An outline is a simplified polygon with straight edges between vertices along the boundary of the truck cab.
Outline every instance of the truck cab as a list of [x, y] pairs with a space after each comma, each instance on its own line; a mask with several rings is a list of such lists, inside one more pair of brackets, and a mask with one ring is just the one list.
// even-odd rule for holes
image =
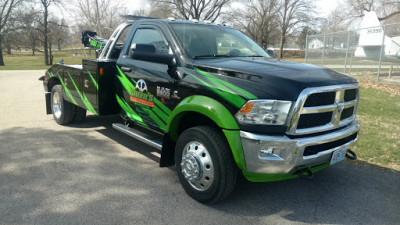
[[98, 116], [120, 113], [125, 120], [124, 124], [113, 123], [114, 128], [130, 136], [161, 150], [160, 166], [176, 166], [177, 174], [184, 189], [192, 197], [201, 202], [214, 203], [227, 197], [234, 188], [238, 173], [242, 173], [248, 181], [259, 182], [282, 180], [298, 177], [310, 178], [316, 172], [345, 158], [355, 158], [355, 154], [347, 148], [357, 140], [360, 126], [356, 116], [359, 98], [359, 87], [356, 79], [329, 69], [272, 58], [252, 40], [241, 32], [230, 27], [204, 22], [167, 19], [143, 19], [120, 25], [105, 44], [89, 43], [93, 46], [101, 46], [101, 54], [97, 60], [84, 60], [81, 66], [55, 65], [47, 71], [44, 82], [48, 110], [60, 125], [82, 120], [87, 110]]

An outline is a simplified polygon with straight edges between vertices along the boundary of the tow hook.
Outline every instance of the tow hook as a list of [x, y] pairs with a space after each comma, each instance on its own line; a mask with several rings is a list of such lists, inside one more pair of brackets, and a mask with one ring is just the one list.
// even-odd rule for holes
[[313, 178], [314, 175], [313, 174], [311, 170], [307, 168], [302, 169], [298, 170], [295, 174], [299, 176], [300, 178], [307, 179], [309, 180]]
[[347, 156], [345, 157], [351, 160], [356, 160], [357, 158], [357, 157], [356, 153], [349, 149], [348, 149], [345, 156]]

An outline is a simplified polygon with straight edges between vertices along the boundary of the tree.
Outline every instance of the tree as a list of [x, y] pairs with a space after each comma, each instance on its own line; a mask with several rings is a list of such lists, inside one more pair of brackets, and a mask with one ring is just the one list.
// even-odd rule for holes
[[25, 36], [27, 39], [25, 43], [26, 46], [30, 48], [32, 52], [32, 56], [34, 56], [36, 51], [38, 51], [38, 46], [42, 37], [42, 36], [40, 32], [40, 28], [38, 26], [39, 22], [35, 22], [35, 18], [37, 18], [37, 12], [32, 10], [31, 12], [26, 14], [24, 18], [24, 22], [25, 26], [23, 30], [26, 34]]
[[69, 35], [68, 25], [64, 19], [53, 18], [50, 22], [50, 34], [51, 40], [57, 44], [57, 48], [60, 52], [61, 48], [61, 47], [65, 42]]
[[344, 5], [347, 10], [348, 19], [352, 21], [356, 19], [364, 16], [366, 12], [375, 11], [380, 16], [378, 17], [379, 21], [384, 21], [389, 19], [397, 15], [400, 15], [400, 0], [347, 0]]
[[109, 37], [117, 26], [122, 22], [120, 17], [122, 10], [120, 3], [120, 1], [116, 0], [112, 1], [104, 0], [75, 0], [73, 4], [73, 8], [75, 12], [73, 14], [76, 18], [80, 18], [80, 20], [76, 21], [75, 32], [79, 34], [83, 30], [93, 29], [94, 27], [99, 36], [105, 37]]
[[265, 49], [271, 43], [271, 39], [276, 39], [278, 30], [278, 18], [279, 4], [278, 0], [250, 0], [243, 3], [243, 7], [240, 7], [236, 9], [232, 9], [228, 14], [227, 20], [233, 23], [234, 26], [244, 32], [248, 35], [260, 45]]
[[283, 48], [289, 36], [293, 36], [297, 32], [305, 26], [313, 26], [314, 10], [313, 4], [311, 0], [281, 0], [281, 6], [279, 11], [280, 19], [280, 47], [279, 58], [283, 58]]
[[39, 0], [40, 3], [43, 9], [42, 14], [43, 12], [43, 20], [41, 21], [40, 22], [42, 26], [42, 30], [41, 31], [43, 35], [43, 36], [44, 58], [46, 66], [51, 65], [50, 60], [51, 55], [49, 55], [49, 20], [48, 22], [49, 16], [49, 7], [54, 4], [58, 3], [59, 0]]
[[297, 44], [302, 48], [306, 48], [307, 38], [308, 35], [313, 35], [317, 33], [316, 31], [311, 28], [307, 26], [305, 28], [304, 26], [299, 36], [298, 37]]
[[0, 66], [4, 66], [3, 54], [1, 53], [3, 52], [2, 48], [2, 44], [4, 36], [6, 33], [6, 27], [12, 14], [13, 10], [15, 10], [18, 5], [23, 1], [21, 0], [1, 0], [0, 3]]
[[324, 21], [322, 26], [321, 32], [328, 33], [343, 31], [347, 29], [350, 25], [349, 21], [347, 18], [346, 12], [342, 10], [342, 7], [336, 7], [338, 8], [334, 9]]
[[37, 19], [39, 16], [39, 12], [29, 6], [27, 7], [20, 7], [19, 9], [18, 16], [15, 20], [15, 26], [14, 24], [15, 29], [12, 33], [19, 38], [15, 38], [17, 45], [26, 48], [31, 49], [32, 53], [32, 57], [36, 53], [34, 52], [39, 51], [38, 46], [42, 37], [38, 20]]
[[163, 5], [164, 6], [171, 6], [172, 8], [173, 16], [187, 20], [191, 19], [204, 20], [209, 20], [213, 22], [221, 15], [221, 11], [223, 7], [227, 5], [231, 0], [152, 0], [154, 3]]
[[[174, 10], [172, 6], [168, 4], [161, 4], [158, 2], [151, 2], [150, 5], [149, 14], [148, 12], [147, 16], [157, 18], [167, 18], [174, 15], [173, 13], [173, 9]], [[139, 13], [138, 15], [140, 15]], [[144, 17], [144, 14], [143, 15]]]

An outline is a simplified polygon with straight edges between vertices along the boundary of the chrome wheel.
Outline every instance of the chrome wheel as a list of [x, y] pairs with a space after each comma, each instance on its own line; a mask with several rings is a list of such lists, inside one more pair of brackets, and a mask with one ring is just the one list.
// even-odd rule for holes
[[54, 92], [53, 97], [52, 95], [53, 111], [54, 115], [56, 118], [60, 118], [61, 114], [61, 99], [59, 94], [57, 93], [59, 92]]
[[211, 156], [208, 151], [203, 144], [196, 141], [192, 141], [187, 144], [186, 145], [182, 153], [182, 160], [180, 165], [182, 170], [182, 174], [183, 174], [185, 178], [193, 188], [199, 191], [204, 191], [208, 189], [212, 183], [214, 178], [214, 166], [212, 161]]

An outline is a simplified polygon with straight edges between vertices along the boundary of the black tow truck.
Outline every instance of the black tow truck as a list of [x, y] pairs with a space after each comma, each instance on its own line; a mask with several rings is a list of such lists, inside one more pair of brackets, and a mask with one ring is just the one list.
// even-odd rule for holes
[[355, 155], [348, 147], [357, 140], [360, 127], [356, 115], [359, 98], [359, 85], [355, 79], [332, 70], [315, 66], [273, 59], [251, 39], [239, 31], [232, 28], [207, 22], [169, 19], [141, 19], [120, 25], [108, 40], [98, 38], [95, 32], [84, 31], [82, 39], [84, 45], [98, 48], [101, 52], [97, 60], [84, 59], [81, 65], [54, 65], [46, 72], [43, 83], [46, 94], [47, 113], [52, 114], [57, 124], [67, 124], [82, 121], [88, 111], [98, 116], [120, 113], [125, 122], [112, 124], [115, 129], [161, 150], [160, 166], [175, 166], [180, 182], [187, 193], [200, 202], [213, 203], [226, 198], [233, 190], [239, 173], [252, 182], [276, 181], [298, 177], [309, 178], [315, 173], [348, 157], [355, 159]]

